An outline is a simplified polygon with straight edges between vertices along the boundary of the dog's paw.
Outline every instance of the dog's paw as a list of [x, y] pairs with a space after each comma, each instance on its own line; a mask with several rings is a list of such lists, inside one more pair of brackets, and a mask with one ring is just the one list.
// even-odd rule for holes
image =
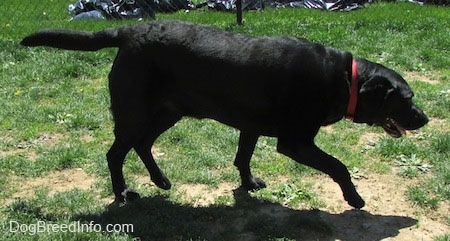
[[365, 206], [365, 202], [360, 196], [357, 192], [350, 196], [352, 197], [344, 196], [344, 197], [346, 201], [347, 201], [349, 205], [357, 209], [360, 209], [364, 207]]
[[166, 176], [162, 174], [157, 178], [153, 178], [153, 176], [152, 175], [152, 180], [155, 184], [156, 185], [160, 188], [164, 190], [169, 190], [171, 187], [171, 183], [167, 177], [164, 177]]
[[126, 202], [132, 202], [138, 199], [140, 199], [140, 195], [135, 191], [131, 189], [126, 189], [122, 192], [123, 200]]
[[250, 177], [247, 181], [242, 183], [242, 187], [249, 191], [256, 191], [265, 188], [266, 186], [265, 182], [261, 179], [256, 177]]

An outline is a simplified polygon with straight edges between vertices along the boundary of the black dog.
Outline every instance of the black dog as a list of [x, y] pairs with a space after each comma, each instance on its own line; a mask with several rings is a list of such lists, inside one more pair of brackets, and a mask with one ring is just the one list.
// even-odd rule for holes
[[135, 149], [147, 168], [154, 183], [164, 189], [169, 189], [172, 185], [159, 168], [151, 154], [150, 149], [157, 137], [185, 116], [200, 118], [211, 118], [240, 130], [239, 146], [234, 163], [239, 170], [243, 186], [250, 191], [265, 187], [264, 181], [252, 176], [249, 165], [258, 137], [264, 135], [278, 138], [277, 150], [297, 161], [328, 174], [339, 184], [348, 203], [355, 208], [362, 208], [365, 204], [353, 185], [347, 168], [338, 160], [319, 149], [314, 143], [314, 138], [320, 127], [339, 121], [345, 116], [350, 117], [354, 122], [381, 125], [392, 137], [400, 137], [404, 131], [418, 129], [428, 122], [426, 115], [411, 102], [413, 94], [405, 80], [394, 71], [363, 59], [354, 59], [350, 53], [326, 47], [303, 39], [283, 37], [251, 37], [224, 31], [209, 27], [176, 21], [161, 21], [129, 27], [108, 29], [94, 33], [62, 30], [45, 30], [26, 37], [20, 44], [27, 46], [49, 46], [63, 49], [93, 51], [108, 47], [120, 47], [109, 76], [112, 112], [115, 122], [115, 141], [107, 155], [116, 201], [120, 202], [137, 198], [138, 194], [127, 188], [122, 171], [125, 156], [131, 148]]

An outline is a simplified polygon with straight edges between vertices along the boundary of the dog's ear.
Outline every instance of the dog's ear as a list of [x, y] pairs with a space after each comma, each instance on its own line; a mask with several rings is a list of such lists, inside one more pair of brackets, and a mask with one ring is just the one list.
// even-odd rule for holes
[[383, 96], [385, 100], [395, 89], [394, 87], [388, 79], [382, 76], [374, 76], [367, 81], [361, 86], [360, 93], [361, 95], [376, 96]]

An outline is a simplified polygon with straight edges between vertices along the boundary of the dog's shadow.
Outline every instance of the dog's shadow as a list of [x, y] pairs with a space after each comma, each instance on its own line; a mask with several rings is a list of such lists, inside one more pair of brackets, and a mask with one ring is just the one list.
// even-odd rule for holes
[[332, 214], [325, 211], [315, 210], [297, 210], [285, 207], [279, 204], [254, 198], [242, 191], [235, 189], [234, 194], [235, 202], [234, 206], [216, 205], [205, 207], [195, 207], [170, 201], [166, 197], [160, 196], [145, 197], [123, 206], [112, 205], [104, 212], [98, 215], [81, 215], [75, 218], [80, 221], [93, 222], [103, 227], [122, 224], [125, 232], [128, 227], [128, 235], [139, 240], [273, 240], [278, 238], [296, 240], [313, 240], [374, 241], [397, 236], [400, 229], [410, 227], [416, 224], [417, 220], [408, 217], [394, 216], [373, 215], [367, 212], [358, 210], [351, 210], [338, 214]]

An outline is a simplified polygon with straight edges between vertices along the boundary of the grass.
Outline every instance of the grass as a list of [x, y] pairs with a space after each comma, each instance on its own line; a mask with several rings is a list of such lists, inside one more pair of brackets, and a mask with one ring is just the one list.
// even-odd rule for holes
[[[106, 77], [116, 50], [108, 49], [93, 53], [83, 53], [42, 48], [27, 49], [17, 46], [22, 37], [39, 29], [50, 27], [93, 30], [113, 26], [136, 23], [132, 21], [67, 22], [66, 6], [73, 1], [49, 1], [40, 5], [24, 1], [19, 4], [12, 0], [2, 0], [0, 11], [0, 87], [0, 134], [2, 138], [0, 145], [0, 200], [3, 204], [0, 214], [2, 240], [132, 240], [137, 237], [146, 240], [224, 240], [253, 238], [257, 240], [293, 240], [310, 235], [313, 239], [328, 239], [335, 234], [334, 226], [319, 218], [327, 213], [311, 209], [325, 206], [319, 194], [313, 192], [310, 184], [301, 182], [302, 177], [316, 175], [316, 172], [275, 153], [276, 139], [261, 137], [251, 163], [254, 173], [268, 181], [269, 187], [249, 196], [237, 193], [217, 197], [213, 205], [206, 207], [197, 207], [176, 188], [182, 185], [204, 185], [214, 191], [222, 182], [239, 184], [238, 173], [232, 165], [239, 132], [212, 121], [185, 119], [158, 139], [159, 164], [174, 183], [174, 189], [168, 192], [140, 184], [134, 177], [148, 175], [135, 153], [129, 153], [125, 167], [125, 174], [144, 197], [132, 205], [109, 208], [104, 199], [111, 200], [111, 189], [105, 155], [113, 139]], [[350, 51], [356, 55], [387, 65], [405, 75], [414, 74], [410, 84], [416, 95], [416, 101], [432, 119], [431, 124], [405, 138], [395, 139], [384, 137], [376, 140], [369, 146], [360, 143], [359, 137], [368, 132], [383, 135], [383, 131], [378, 128], [342, 121], [334, 125], [331, 130], [321, 130], [316, 140], [320, 147], [343, 161], [352, 170], [364, 172], [397, 173], [415, 181], [404, 195], [409, 202], [425, 212], [436, 209], [450, 201], [450, 121], [450, 40], [448, 33], [450, 22], [447, 8], [407, 4], [375, 3], [361, 10], [347, 13], [335, 13], [302, 9], [267, 9], [261, 12], [245, 12], [243, 26], [236, 26], [234, 14], [202, 10], [158, 15], [158, 19], [178, 19], [211, 25], [231, 31], [253, 35], [286, 35], [303, 37], [334, 47]], [[93, 221], [105, 228], [107, 224], [134, 224], [134, 233], [61, 232], [32, 235], [8, 232], [10, 220], [31, 224], [41, 221], [56, 224], [70, 224], [77, 221], [85, 224]], [[27, 195], [11, 200], [11, 196], [20, 191], [24, 182], [56, 172], [80, 167], [98, 182], [86, 189], [73, 189], [55, 193], [44, 183]], [[434, 80], [435, 83], [416, 81], [422, 78]], [[446, 235], [435, 240], [449, 240]]]

